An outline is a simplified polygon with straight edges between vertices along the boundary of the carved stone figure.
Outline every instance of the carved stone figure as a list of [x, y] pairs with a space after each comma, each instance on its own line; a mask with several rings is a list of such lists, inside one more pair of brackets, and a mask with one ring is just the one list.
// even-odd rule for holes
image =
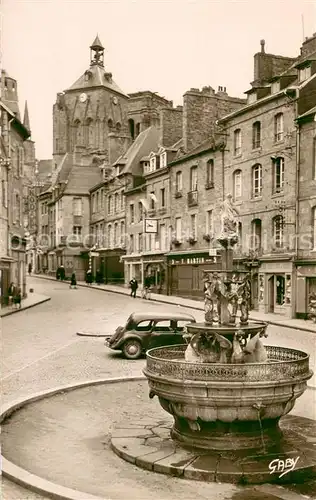
[[243, 326], [248, 324], [249, 311], [251, 295], [251, 287], [250, 276], [251, 275], [247, 274], [238, 288], [239, 303], [241, 314], [240, 318], [240, 322]]
[[268, 358], [266, 350], [260, 338], [263, 336], [268, 337], [264, 329], [263, 330], [250, 339], [244, 349], [244, 363], [266, 363]]
[[[221, 231], [219, 236], [218, 241], [226, 247], [228, 244], [233, 245], [238, 242], [238, 220], [239, 212], [234, 206], [232, 202], [232, 195], [227, 195], [221, 206]], [[225, 246], [225, 241], [227, 243]]]
[[187, 348], [185, 354], [185, 360], [189, 362], [202, 363], [221, 363], [225, 364], [228, 363], [232, 349], [232, 345], [230, 341], [216, 332], [212, 332], [211, 334], [207, 333], [200, 333], [193, 335]]

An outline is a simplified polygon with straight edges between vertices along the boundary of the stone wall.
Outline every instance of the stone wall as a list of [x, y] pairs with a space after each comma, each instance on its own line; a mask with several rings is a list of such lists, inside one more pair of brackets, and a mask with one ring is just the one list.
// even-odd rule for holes
[[217, 120], [227, 114], [245, 105], [247, 100], [231, 97], [224, 91], [215, 92], [211, 87], [203, 87], [202, 90], [192, 88], [192, 89], [184, 94], [183, 103], [183, 132], [184, 148], [186, 152], [189, 152], [213, 136]]
[[165, 147], [170, 147], [182, 138], [183, 126], [183, 109], [181, 105], [176, 108], [165, 108], [160, 111], [160, 135], [159, 144]]

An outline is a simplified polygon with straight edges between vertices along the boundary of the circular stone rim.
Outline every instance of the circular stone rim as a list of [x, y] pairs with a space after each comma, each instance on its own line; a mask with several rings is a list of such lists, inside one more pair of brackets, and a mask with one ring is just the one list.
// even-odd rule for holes
[[[261, 459], [264, 455], [249, 456], [258, 459], [258, 470], [248, 471], [240, 464], [236, 465], [237, 461], [231, 458], [231, 471], [226, 461], [226, 457], [222, 457], [223, 461], [223, 468], [220, 472], [220, 452], [212, 451], [208, 454], [206, 449], [189, 448], [174, 441], [170, 435], [167, 438], [165, 430], [173, 428], [171, 421], [161, 421], [160, 426], [152, 418], [152, 426], [144, 423], [143, 428], [139, 427], [139, 436], [123, 435], [126, 430], [126, 424], [120, 424], [115, 427], [111, 437], [111, 448], [120, 458], [141, 468], [149, 471], [182, 478], [189, 480], [194, 480], [210, 482], [219, 482], [242, 485], [271, 483], [275, 486], [295, 482], [299, 476], [307, 471], [315, 477], [316, 473], [316, 450], [310, 445], [310, 454], [307, 455], [304, 448], [304, 459], [301, 467], [292, 471], [284, 477], [284, 480], [272, 475], [267, 466], [266, 472], [262, 467]], [[284, 420], [290, 420], [299, 419], [316, 422], [308, 418], [289, 415], [284, 417]], [[162, 448], [155, 451], [150, 450], [150, 437], [156, 440], [153, 446]], [[210, 456], [211, 464], [209, 468], [204, 467], [206, 454]], [[162, 435], [149, 434], [159, 427], [163, 429]], [[201, 466], [190, 466], [201, 459]], [[143, 448], [147, 445], [149, 447], [147, 451]], [[269, 453], [266, 457], [272, 457]]]
[[[45, 479], [25, 469], [18, 466], [9, 460], [2, 453], [2, 476], [31, 491], [62, 500], [104, 500], [104, 496], [100, 497], [95, 495], [66, 487]], [[123, 382], [140, 381], [146, 381], [146, 377], [142, 376], [124, 376], [120, 377], [101, 379], [94, 379], [60, 386], [43, 391], [37, 392], [30, 395], [2, 405], [0, 412], [0, 424], [16, 411], [31, 403], [62, 393], [90, 386], [114, 384]]]

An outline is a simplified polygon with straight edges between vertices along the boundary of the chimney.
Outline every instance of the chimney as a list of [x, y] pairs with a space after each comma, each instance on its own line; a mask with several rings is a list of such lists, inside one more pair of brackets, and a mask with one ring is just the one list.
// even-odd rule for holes
[[301, 56], [305, 57], [312, 53], [316, 51], [316, 33], [315, 33], [310, 37], [306, 37], [304, 42], [303, 43], [300, 52], [301, 50]]
[[265, 40], [261, 40], [260, 43], [261, 47], [261, 51], [254, 55], [254, 82], [251, 84], [254, 86], [259, 84], [265, 83], [274, 77], [279, 75], [288, 69], [296, 60], [296, 58], [285, 57], [273, 54], [269, 54], [265, 52]]

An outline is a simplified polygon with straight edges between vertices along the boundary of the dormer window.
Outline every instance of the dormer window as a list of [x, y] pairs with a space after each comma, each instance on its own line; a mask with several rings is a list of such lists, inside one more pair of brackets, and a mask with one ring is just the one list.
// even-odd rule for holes
[[160, 168], [163, 168], [167, 166], [167, 152], [163, 152], [160, 156]]
[[274, 81], [271, 85], [271, 94], [275, 94], [280, 91], [280, 81]]
[[248, 104], [249, 104], [253, 103], [257, 101], [257, 93], [255, 92], [251, 92], [253, 93], [248, 94]]
[[149, 171], [151, 172], [156, 170], [156, 157], [154, 156], [150, 158], [150, 167]]
[[299, 69], [299, 81], [302, 82], [308, 79], [311, 75], [311, 65], [308, 65]]
[[117, 177], [120, 173], [120, 167], [118, 164], [115, 168], [115, 174]]
[[148, 173], [149, 171], [149, 163], [150, 162], [147, 161], [143, 162], [143, 170], [144, 174]]

